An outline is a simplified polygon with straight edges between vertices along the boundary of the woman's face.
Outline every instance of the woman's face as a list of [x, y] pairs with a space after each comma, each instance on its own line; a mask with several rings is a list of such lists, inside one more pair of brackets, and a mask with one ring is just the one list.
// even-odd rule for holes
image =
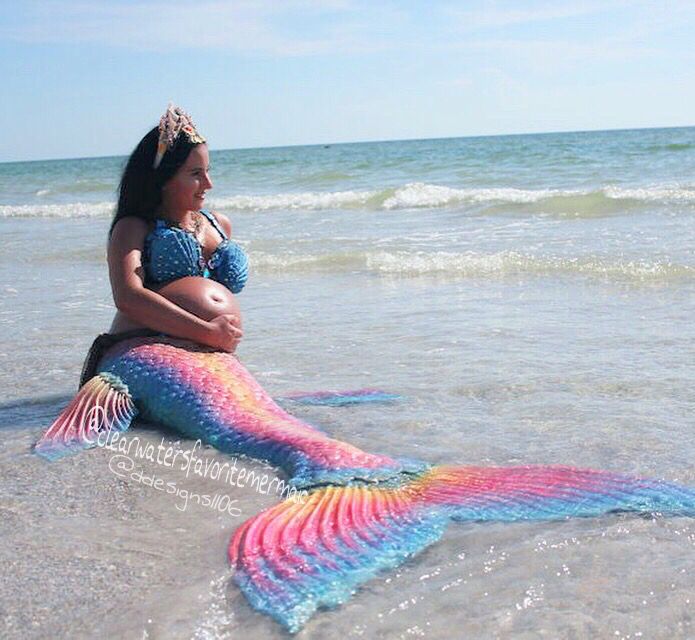
[[208, 148], [206, 144], [198, 144], [191, 151], [186, 161], [162, 188], [162, 205], [165, 211], [171, 213], [175, 212], [196, 211], [202, 208], [204, 203], [205, 192], [213, 187], [209, 174], [210, 169]]

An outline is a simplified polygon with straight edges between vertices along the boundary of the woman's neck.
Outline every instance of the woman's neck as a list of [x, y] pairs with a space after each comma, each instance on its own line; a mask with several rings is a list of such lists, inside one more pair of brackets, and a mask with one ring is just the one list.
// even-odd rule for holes
[[156, 218], [163, 219], [180, 226], [184, 226], [191, 223], [197, 216], [197, 212], [189, 210], [177, 210], [160, 205], [155, 212]]

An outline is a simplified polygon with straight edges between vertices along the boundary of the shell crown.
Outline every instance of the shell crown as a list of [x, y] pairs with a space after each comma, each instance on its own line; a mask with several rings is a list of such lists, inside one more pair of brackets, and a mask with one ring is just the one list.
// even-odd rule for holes
[[159, 137], [156, 155], [153, 165], [154, 170], [158, 168], [166, 151], [173, 147], [177, 139], [182, 132], [186, 135], [192, 143], [199, 144], [206, 142], [205, 138], [197, 132], [195, 125], [189, 114], [179, 107], [170, 103], [167, 109], [160, 119], [159, 126]]

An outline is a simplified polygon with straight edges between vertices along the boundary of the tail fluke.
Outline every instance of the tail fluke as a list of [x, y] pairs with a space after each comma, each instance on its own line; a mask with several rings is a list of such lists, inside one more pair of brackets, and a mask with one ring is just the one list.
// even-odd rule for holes
[[359, 404], [383, 404], [395, 402], [402, 399], [401, 396], [378, 389], [370, 388], [365, 389], [338, 391], [300, 392], [295, 392], [278, 399], [285, 400], [304, 405], [345, 406]]
[[35, 446], [35, 452], [52, 461], [79, 450], [95, 446], [100, 435], [114, 430], [123, 431], [129, 427], [137, 411], [126, 386], [115, 376], [103, 372], [95, 376], [82, 386], [75, 397], [49, 428]]
[[346, 602], [359, 585], [370, 579], [380, 570], [393, 568], [440, 538], [448, 520], [446, 515], [425, 510], [413, 511], [406, 491], [378, 489], [367, 486], [330, 487], [312, 492], [303, 503], [290, 499], [250, 519], [237, 530], [229, 546], [229, 559], [235, 570], [235, 580], [254, 608], [271, 616], [293, 633], [301, 629], [319, 607], [333, 607]]
[[359, 585], [372, 578], [378, 571], [394, 567], [439, 539], [450, 520], [464, 521], [562, 519], [573, 516], [594, 516], [610, 512], [625, 511], [671, 515], [695, 515], [695, 491], [678, 485], [603, 472], [562, 467], [535, 467], [501, 468], [463, 467], [435, 467], [414, 478], [404, 478], [392, 486], [363, 485], [321, 488], [311, 493], [303, 503], [290, 499], [250, 519], [237, 530], [229, 546], [229, 559], [235, 570], [235, 579], [255, 609], [270, 615], [293, 633], [299, 630], [319, 607], [333, 607], [346, 601]]

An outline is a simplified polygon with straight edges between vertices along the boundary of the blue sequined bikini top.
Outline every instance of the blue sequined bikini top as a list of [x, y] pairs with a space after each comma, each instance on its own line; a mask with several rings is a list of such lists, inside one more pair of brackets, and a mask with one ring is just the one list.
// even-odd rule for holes
[[193, 233], [172, 225], [161, 219], [156, 220], [156, 227], [145, 237], [143, 260], [146, 284], [167, 282], [188, 276], [199, 276], [211, 278], [219, 282], [236, 294], [242, 290], [248, 278], [248, 258], [242, 248], [228, 238], [213, 215], [206, 210], [200, 210], [221, 236], [222, 240], [209, 259], [205, 260], [200, 244]]

